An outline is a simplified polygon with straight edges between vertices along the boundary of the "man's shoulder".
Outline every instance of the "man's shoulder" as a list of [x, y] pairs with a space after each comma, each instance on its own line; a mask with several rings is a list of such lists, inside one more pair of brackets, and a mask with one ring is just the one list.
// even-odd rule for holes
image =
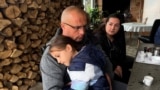
[[60, 28], [58, 28], [55, 34], [46, 44], [41, 47], [42, 55], [46, 50], [46, 49], [54, 38], [58, 35], [60, 35], [62, 33], [62, 29]]
[[92, 43], [92, 44], [96, 44], [97, 42], [97, 40], [93, 33], [93, 30], [86, 30], [85, 39], [85, 44]]
[[49, 47], [47, 47], [43, 54], [41, 59], [40, 64], [41, 69], [46, 70], [46, 69], [50, 70], [54, 68], [58, 68], [55, 70], [62, 70], [66, 67], [63, 65], [58, 63], [56, 59], [50, 55], [48, 51], [49, 51]]
[[56, 60], [49, 54], [49, 46], [48, 46], [43, 53], [42, 57], [41, 58], [41, 62], [44, 62], [42, 64], [46, 63], [47, 62], [52, 62]]

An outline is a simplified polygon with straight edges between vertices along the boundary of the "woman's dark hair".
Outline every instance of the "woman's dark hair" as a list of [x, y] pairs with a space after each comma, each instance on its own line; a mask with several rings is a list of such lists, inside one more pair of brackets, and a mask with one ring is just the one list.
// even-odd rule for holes
[[50, 50], [52, 47], [56, 47], [60, 49], [64, 49], [68, 43], [69, 44], [73, 47], [71, 48], [74, 48], [75, 50], [79, 50], [80, 46], [79, 44], [78, 46], [78, 43], [72, 39], [66, 36], [60, 35], [57, 36], [51, 41], [50, 46]]
[[122, 23], [120, 14], [118, 13], [114, 13], [112, 14], [111, 14], [107, 17], [106, 22], [107, 23], [108, 22], [110, 18], [118, 18], [120, 21], [120, 25]]

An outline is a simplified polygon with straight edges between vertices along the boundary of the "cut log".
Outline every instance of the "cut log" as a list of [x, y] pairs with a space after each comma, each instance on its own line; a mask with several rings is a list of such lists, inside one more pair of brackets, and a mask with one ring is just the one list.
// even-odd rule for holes
[[15, 31], [14, 37], [15, 36], [20, 36], [22, 33], [22, 31], [19, 30]]
[[0, 42], [1, 44], [4, 40], [4, 37], [0, 35]]
[[28, 56], [26, 55], [24, 55], [21, 57], [22, 61], [26, 61], [25, 62], [29, 61]]
[[42, 0], [36, 0], [37, 4], [42, 4]]
[[4, 51], [4, 45], [0, 43], [0, 52]]
[[26, 49], [24, 45], [23, 44], [19, 44], [18, 47], [18, 49], [23, 50], [25, 50]]
[[39, 6], [38, 5], [34, 0], [29, 6], [28, 4], [28, 8], [37, 9], [38, 9]]
[[4, 59], [4, 60], [0, 62], [0, 65], [1, 67], [9, 65], [13, 62], [12, 61], [11, 59]]
[[12, 4], [16, 4], [16, 0], [7, 0], [7, 3]]
[[35, 25], [29, 25], [28, 28], [29, 28], [33, 31], [35, 31], [33, 32], [39, 31], [40, 27]]
[[8, 27], [4, 29], [3, 32], [4, 33], [6, 37], [10, 37], [13, 36], [13, 33], [11, 28], [9, 27]]
[[4, 59], [9, 58], [9, 57], [12, 53], [12, 50], [7, 50], [0, 52], [0, 59]]
[[44, 0], [44, 3], [50, 3], [50, 0]]
[[26, 0], [24, 1], [28, 4], [27, 5], [31, 4], [33, 0]]
[[39, 39], [37, 40], [32, 41], [31, 47], [34, 48], [38, 47], [41, 43], [42, 41]]
[[0, 19], [0, 31], [1, 31], [6, 27], [11, 24], [11, 21], [6, 19]]
[[7, 2], [6, 4], [6, 0], [1, 0], [0, 3], [0, 8], [4, 8], [8, 7]]
[[14, 24], [19, 27], [22, 27], [23, 23], [27, 20], [25, 20], [21, 18], [15, 18], [17, 19], [12, 19], [13, 24]]
[[3, 88], [3, 84], [1, 80], [0, 83], [0, 88]]
[[20, 79], [23, 78], [27, 78], [27, 74], [22, 72], [18, 72], [17, 75]]
[[26, 68], [30, 67], [30, 64], [29, 63], [24, 63], [20, 65], [24, 68]]
[[19, 86], [21, 86], [23, 83], [23, 81], [21, 80], [19, 80], [15, 83]]
[[33, 86], [37, 83], [36, 82], [35, 80], [26, 79], [25, 78], [24, 83], [29, 86]]
[[16, 74], [22, 70], [22, 66], [18, 64], [14, 64], [11, 69], [10, 71], [12, 74]]
[[37, 76], [37, 72], [29, 71], [27, 74], [27, 78], [29, 79], [33, 79]]
[[25, 45], [24, 43], [25, 48], [29, 48], [31, 46], [31, 42], [29, 38], [28, 41], [27, 39]]
[[32, 59], [36, 61], [36, 60], [40, 59], [38, 54], [36, 53], [37, 54], [33, 54], [31, 55]]
[[16, 49], [17, 46], [15, 42], [10, 40], [7, 40], [7, 38], [4, 42], [5, 47], [9, 50]]
[[3, 16], [1, 12], [0, 13], [0, 19], [3, 19]]
[[24, 2], [28, 0], [18, 0], [19, 3], [26, 3]]
[[38, 65], [34, 65], [32, 68], [33, 71], [38, 71], [39, 68]]
[[38, 34], [37, 33], [33, 33], [30, 35], [30, 39], [33, 40], [39, 39], [38, 36]]
[[39, 19], [37, 19], [36, 22], [37, 25], [41, 25], [42, 23], [43, 22]]
[[3, 87], [5, 88], [0, 88], [0, 90], [8, 90], [10, 89]]
[[12, 75], [6, 72], [5, 74], [4, 72], [4, 80], [10, 80], [11, 76]]
[[35, 62], [34, 61], [31, 61], [29, 62], [30, 66], [33, 66], [31, 67], [35, 66]]
[[22, 61], [18, 56], [17, 58], [13, 58], [13, 63], [16, 63], [14, 64], [19, 63]]
[[[48, 20], [44, 18], [47, 17], [46, 16], [45, 12], [41, 12], [40, 14], [39, 12], [38, 19], [43, 19], [44, 21], [44, 19], [48, 22]], [[44, 22], [43, 21], [43, 23], [44, 23]]]
[[36, 10], [28, 10], [27, 14], [28, 16], [26, 17], [31, 18], [37, 18], [38, 12], [38, 10], [34, 9]]
[[18, 39], [18, 43], [22, 43], [22, 44], [26, 43], [27, 39], [27, 34], [25, 34], [21, 35]]
[[19, 80], [18, 76], [14, 75], [12, 75], [9, 81], [12, 83], [14, 83]]
[[13, 19], [18, 17], [21, 13], [20, 9], [16, 6], [15, 5], [11, 5], [5, 9], [5, 14], [9, 19]]
[[1, 72], [0, 74], [0, 78], [2, 81], [3, 77], [3, 74]]
[[16, 49], [15, 48], [10, 56], [12, 58], [18, 57], [22, 55], [23, 51]]
[[46, 4], [41, 4], [39, 7], [41, 11], [46, 11], [47, 9], [48, 8], [44, 5]]
[[29, 86], [27, 85], [21, 85], [20, 87], [19, 85], [19, 90], [29, 90]]
[[20, 9], [22, 13], [26, 13], [28, 9], [28, 7], [26, 3], [22, 3], [21, 5], [20, 3]]
[[12, 88], [12, 90], [19, 90], [18, 87], [18, 86], [13, 85]]
[[27, 67], [29, 68], [25, 68], [23, 69], [26, 74], [28, 72], [31, 71], [31, 67]]

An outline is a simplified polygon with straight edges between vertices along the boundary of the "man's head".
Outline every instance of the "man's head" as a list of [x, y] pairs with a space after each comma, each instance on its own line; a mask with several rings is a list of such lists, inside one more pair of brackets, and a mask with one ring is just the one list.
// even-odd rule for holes
[[62, 30], [62, 35], [67, 36], [78, 42], [82, 40], [84, 36], [86, 27], [87, 25], [87, 15], [85, 11], [78, 7], [74, 6], [70, 6], [68, 7], [62, 12], [61, 21], [61, 27], [63, 31]]

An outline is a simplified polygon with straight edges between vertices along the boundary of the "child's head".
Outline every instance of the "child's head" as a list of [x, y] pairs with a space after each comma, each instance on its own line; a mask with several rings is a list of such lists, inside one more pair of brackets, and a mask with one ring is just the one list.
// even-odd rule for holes
[[51, 41], [49, 52], [51, 55], [52, 56], [57, 59], [58, 63], [65, 64], [63, 65], [69, 66], [70, 64], [71, 59], [77, 54], [77, 50], [76, 50], [78, 43], [75, 42], [75, 41], [68, 37], [61, 35], [58, 36], [54, 39]]

